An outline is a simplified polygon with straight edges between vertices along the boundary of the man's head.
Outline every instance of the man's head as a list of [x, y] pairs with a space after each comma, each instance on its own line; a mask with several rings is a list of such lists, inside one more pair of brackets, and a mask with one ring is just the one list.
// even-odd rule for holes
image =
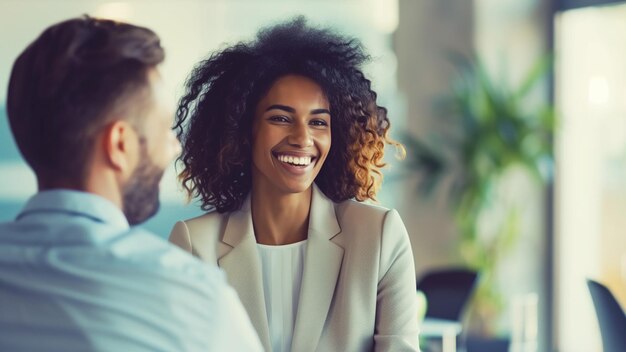
[[139, 223], [155, 213], [158, 208], [158, 183], [165, 168], [178, 151], [178, 143], [170, 128], [173, 116], [160, 97], [162, 88], [156, 66], [164, 60], [164, 52], [155, 33], [148, 29], [118, 22], [83, 17], [62, 22], [47, 29], [19, 56], [13, 67], [8, 91], [7, 108], [11, 129], [22, 155], [35, 172], [40, 189], [65, 188], [82, 190], [102, 195], [112, 200], [122, 208], [131, 224]]

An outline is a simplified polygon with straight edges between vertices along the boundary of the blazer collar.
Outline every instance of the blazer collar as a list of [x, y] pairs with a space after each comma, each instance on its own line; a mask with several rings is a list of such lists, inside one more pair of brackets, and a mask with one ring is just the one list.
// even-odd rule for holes
[[265, 351], [271, 351], [270, 339], [263, 287], [261, 262], [256, 245], [256, 240], [253, 228], [249, 195], [239, 210], [231, 213], [228, 219], [222, 240], [226, 244], [233, 248], [218, 259], [218, 265], [226, 272], [229, 283], [236, 291], [249, 316], [252, 324], [257, 332]]
[[[321, 192], [317, 185], [313, 184], [311, 206], [309, 222], [309, 238], [312, 236], [318, 236], [327, 239], [331, 239], [341, 231], [335, 212], [334, 203]], [[241, 242], [251, 235], [254, 239], [254, 235], [251, 212], [250, 195], [248, 196], [238, 211], [231, 213], [222, 241], [232, 247], [236, 247]]]
[[313, 184], [312, 197], [309, 224], [309, 238], [312, 236], [318, 236], [325, 239], [331, 239], [341, 231], [341, 229], [337, 220], [334, 203], [321, 192], [317, 185]]
[[310, 213], [308, 239], [298, 308], [292, 344], [292, 351], [314, 351], [319, 341], [333, 298], [342, 262], [344, 249], [330, 240], [340, 233], [341, 229], [338, 223], [333, 202], [329, 199], [314, 185]]
[[[292, 344], [292, 351], [313, 351], [317, 345], [327, 316], [337, 281], [343, 257], [343, 249], [331, 241], [341, 230], [335, 212], [334, 203], [323, 194], [314, 183], [313, 185], [306, 254], [299, 303]], [[271, 347], [263, 287], [261, 263], [257, 248], [253, 228], [250, 204], [250, 195], [239, 210], [230, 214], [222, 241], [233, 248], [218, 260], [218, 264], [227, 274], [230, 283], [237, 291], [266, 350], [270, 351]]]

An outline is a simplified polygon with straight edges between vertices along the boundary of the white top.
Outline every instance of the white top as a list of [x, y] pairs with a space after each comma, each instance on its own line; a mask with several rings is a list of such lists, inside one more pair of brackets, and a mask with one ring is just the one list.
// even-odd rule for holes
[[263, 285], [272, 352], [290, 352], [301, 287], [306, 246], [306, 240], [292, 244], [275, 246], [269, 245], [257, 244], [261, 260], [263, 277]]

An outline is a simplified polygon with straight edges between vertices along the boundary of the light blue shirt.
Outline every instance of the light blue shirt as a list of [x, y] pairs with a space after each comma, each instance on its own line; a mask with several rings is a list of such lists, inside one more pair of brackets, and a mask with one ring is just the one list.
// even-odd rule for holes
[[257, 351], [262, 349], [257, 336], [234, 290], [228, 286], [220, 269], [206, 265], [151, 233], [138, 228], [130, 228], [122, 212], [108, 200], [92, 194], [65, 190], [39, 192], [32, 197], [14, 222], [0, 224], [0, 351]]

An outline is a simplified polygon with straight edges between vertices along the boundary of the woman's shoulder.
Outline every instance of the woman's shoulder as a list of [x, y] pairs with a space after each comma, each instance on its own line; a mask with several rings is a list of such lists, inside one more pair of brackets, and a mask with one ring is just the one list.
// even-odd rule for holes
[[376, 237], [380, 236], [386, 229], [400, 226], [404, 229], [404, 225], [397, 211], [380, 205], [363, 202], [359, 202], [354, 200], [349, 200], [338, 203], [335, 203], [335, 211], [338, 222], [343, 231], [350, 233], [359, 233], [362, 238], [366, 233]]
[[396, 243], [403, 242], [407, 236], [404, 224], [400, 216], [396, 210], [375, 204], [360, 202], [352, 200], [348, 200], [340, 203], [335, 203], [335, 207], [338, 224], [341, 229], [341, 234], [336, 240], [347, 246], [356, 248], [360, 248], [364, 251], [382, 246], [383, 242], [391, 242]]
[[174, 226], [170, 235], [183, 235], [192, 239], [200, 237], [220, 237], [228, 220], [230, 213], [219, 213], [216, 211], [211, 211], [198, 216], [184, 220], [178, 221]]
[[195, 224], [220, 221], [227, 219], [230, 213], [220, 213], [214, 210], [211, 210], [207, 212], [198, 216], [183, 220], [181, 220], [188, 224]]
[[387, 214], [393, 210], [386, 207], [368, 202], [361, 202], [354, 200], [347, 200], [336, 204], [335, 205], [336, 213], [339, 220], [346, 218], [358, 217], [365, 221], [382, 222]]
[[217, 212], [210, 212], [199, 216], [185, 220], [179, 221], [175, 224], [170, 234], [169, 241], [207, 262], [215, 263], [221, 252], [221, 247], [220, 243], [230, 214], [228, 213], [221, 214]]

